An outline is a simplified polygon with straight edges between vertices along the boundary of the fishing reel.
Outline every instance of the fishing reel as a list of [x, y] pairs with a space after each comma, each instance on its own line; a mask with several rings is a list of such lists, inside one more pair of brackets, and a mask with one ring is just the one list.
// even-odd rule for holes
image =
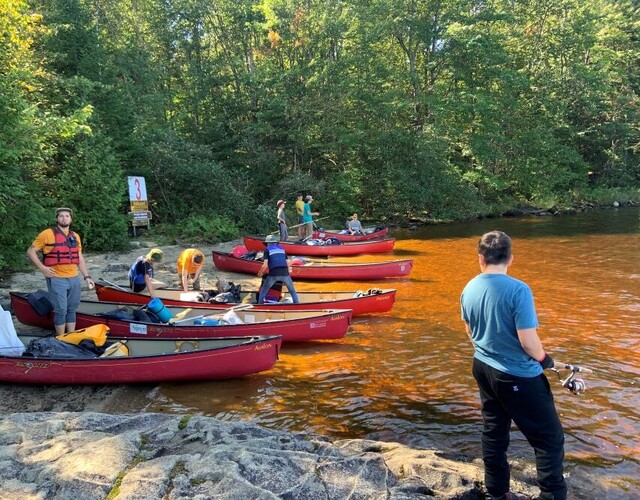
[[[576, 378], [576, 374], [580, 372], [587, 373], [594, 373], [590, 369], [578, 366], [556, 362], [552, 370], [556, 372], [560, 381], [562, 381], [561, 385], [570, 392], [576, 395], [582, 394], [587, 388], [584, 380], [580, 378]], [[563, 381], [559, 371], [563, 369], [571, 371], [570, 375]]]
[[566, 380], [562, 382], [562, 386], [568, 390], [575, 395], [579, 395], [586, 390], [586, 384], [584, 380], [579, 378], [575, 378], [575, 373], [572, 372], [570, 376]]

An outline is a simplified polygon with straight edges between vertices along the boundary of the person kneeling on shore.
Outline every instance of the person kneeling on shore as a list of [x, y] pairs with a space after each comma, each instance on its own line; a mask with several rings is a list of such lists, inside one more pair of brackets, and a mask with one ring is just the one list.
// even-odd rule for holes
[[177, 260], [177, 270], [179, 277], [181, 286], [184, 292], [188, 292], [190, 280], [193, 285], [193, 290], [200, 290], [200, 277], [204, 263], [204, 255], [199, 249], [193, 248], [182, 250]]
[[155, 289], [165, 287], [165, 284], [154, 279], [154, 274], [155, 268], [163, 259], [163, 252], [158, 248], [153, 248], [144, 256], [138, 257], [129, 270], [130, 287], [134, 292], [139, 293], [147, 289], [151, 297], [155, 299]]

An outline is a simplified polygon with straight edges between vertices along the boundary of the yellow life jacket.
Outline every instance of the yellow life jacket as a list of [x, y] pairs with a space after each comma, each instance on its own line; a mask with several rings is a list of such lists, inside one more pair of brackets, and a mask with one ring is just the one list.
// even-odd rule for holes
[[104, 324], [97, 324], [86, 328], [56, 336], [57, 339], [68, 343], [78, 345], [83, 340], [88, 339], [93, 340], [96, 346], [100, 347], [104, 345], [107, 339], [108, 334], [110, 330], [108, 326]]

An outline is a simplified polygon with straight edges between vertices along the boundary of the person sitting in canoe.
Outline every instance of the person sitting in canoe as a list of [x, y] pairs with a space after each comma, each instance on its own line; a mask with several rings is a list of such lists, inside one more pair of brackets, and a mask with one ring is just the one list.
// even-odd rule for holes
[[286, 286], [294, 303], [299, 303], [299, 299], [294, 287], [290, 274], [289, 263], [287, 259], [285, 250], [278, 244], [278, 238], [274, 235], [269, 235], [264, 239], [267, 246], [263, 253], [264, 261], [257, 274], [261, 278], [268, 269], [268, 273], [261, 287], [258, 303], [263, 304], [267, 294], [276, 281], [280, 281]]
[[346, 221], [345, 225], [346, 229], [341, 230], [339, 234], [344, 234], [357, 235], [364, 234], [364, 230], [358, 217], [357, 213], [354, 213], [351, 218]]
[[354, 235], [359, 234], [365, 234], [361, 223], [358, 218], [358, 214], [354, 213], [351, 218], [347, 223], [347, 229], [350, 234]]
[[182, 289], [187, 293], [189, 289], [189, 284], [191, 281], [194, 290], [200, 290], [200, 277], [204, 263], [204, 255], [199, 249], [193, 248], [188, 248], [181, 252], [177, 260], [177, 269]]
[[138, 293], [148, 289], [149, 295], [155, 299], [155, 288], [164, 288], [165, 284], [154, 279], [154, 269], [163, 259], [163, 253], [161, 249], [157, 248], [153, 248], [144, 256], [138, 257], [129, 270], [129, 277], [131, 290]]

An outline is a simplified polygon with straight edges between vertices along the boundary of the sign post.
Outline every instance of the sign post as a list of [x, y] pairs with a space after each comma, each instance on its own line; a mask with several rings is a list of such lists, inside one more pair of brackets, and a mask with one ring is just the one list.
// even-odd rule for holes
[[136, 227], [144, 227], [149, 228], [152, 215], [148, 208], [148, 204], [145, 180], [144, 177], [134, 176], [129, 176], [128, 181], [130, 205], [130, 211], [128, 214], [133, 230], [133, 236], [136, 237]]

